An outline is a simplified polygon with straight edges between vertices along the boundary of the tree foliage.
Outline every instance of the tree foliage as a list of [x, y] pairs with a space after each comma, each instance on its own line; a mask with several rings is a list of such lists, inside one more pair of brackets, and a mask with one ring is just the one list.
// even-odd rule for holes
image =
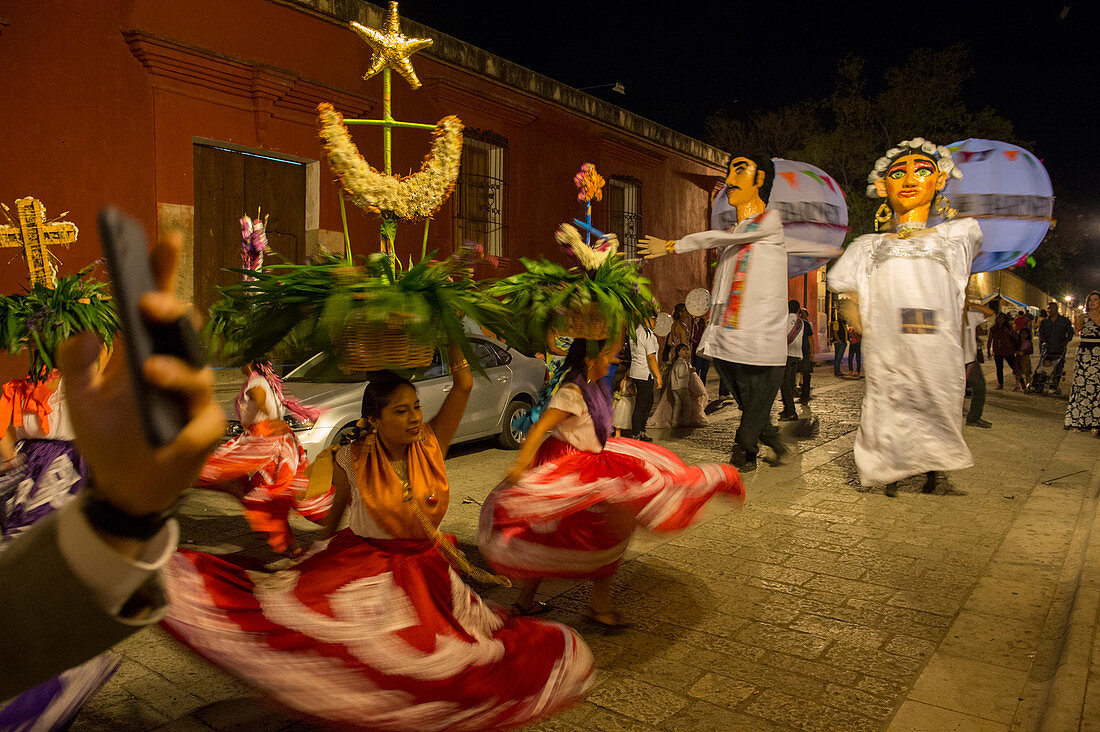
[[[903, 65], [884, 70], [879, 78], [872, 78], [866, 60], [852, 54], [840, 62], [833, 92], [824, 99], [802, 101], [782, 108], [756, 111], [746, 119], [734, 119], [721, 110], [711, 114], [705, 123], [709, 143], [726, 150], [749, 150], [810, 163], [828, 172], [843, 187], [849, 208], [850, 238], [873, 231], [873, 215], [880, 202], [866, 197], [867, 176], [875, 160], [900, 141], [920, 135], [941, 145], [972, 137], [1001, 140], [1032, 149], [1034, 144], [1017, 139], [1012, 123], [990, 107], [972, 108], [964, 99], [965, 85], [973, 72], [964, 46], [956, 45], [941, 50], [915, 49]], [[1040, 278], [1059, 291], [1065, 284], [1060, 268], [1072, 251], [1068, 237], [1051, 234], [1040, 248], [1037, 257], [1043, 264], [1033, 273], [1019, 273], [1041, 287]]]

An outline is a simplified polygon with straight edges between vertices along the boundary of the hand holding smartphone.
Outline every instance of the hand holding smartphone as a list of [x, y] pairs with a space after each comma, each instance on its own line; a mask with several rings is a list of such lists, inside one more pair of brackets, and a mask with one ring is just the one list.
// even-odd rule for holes
[[98, 215], [98, 225], [126, 347], [127, 364], [137, 400], [141, 423], [149, 443], [155, 448], [170, 444], [189, 421], [188, 406], [182, 394], [153, 386], [143, 375], [144, 362], [154, 354], [175, 356], [197, 369], [204, 364], [200, 342], [190, 320], [184, 316], [168, 323], [150, 323], [143, 318], [139, 306], [142, 296], [157, 289], [150, 266], [147, 242], [141, 225], [115, 208], [106, 208]]

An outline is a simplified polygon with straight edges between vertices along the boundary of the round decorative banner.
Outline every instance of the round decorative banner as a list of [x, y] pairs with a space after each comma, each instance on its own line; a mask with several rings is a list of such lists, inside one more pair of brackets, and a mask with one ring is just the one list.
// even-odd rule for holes
[[686, 295], [684, 303], [689, 314], [696, 317], [704, 315], [709, 310], [710, 304], [710, 292], [704, 288], [695, 288]]
[[961, 180], [950, 178], [943, 192], [959, 217], [970, 216], [977, 219], [983, 232], [982, 248], [973, 263], [972, 272], [993, 271], [1013, 266], [1036, 249], [1042, 241], [1050, 226], [1054, 199], [1050, 178], [1041, 162], [1029, 151], [1005, 142], [973, 138], [947, 146], [963, 176]]
[[670, 333], [673, 321], [671, 315], [666, 312], [662, 312], [657, 315], [655, 324], [653, 328], [653, 333], [659, 337], [665, 337]]
[[[767, 208], [779, 211], [783, 220], [785, 234], [788, 238], [788, 277], [792, 278], [815, 270], [837, 255], [848, 230], [848, 212], [845, 197], [839, 185], [820, 168], [804, 163], [774, 157], [775, 177]], [[728, 230], [737, 224], [736, 210], [729, 204], [724, 186], [713, 203], [710, 229]]]

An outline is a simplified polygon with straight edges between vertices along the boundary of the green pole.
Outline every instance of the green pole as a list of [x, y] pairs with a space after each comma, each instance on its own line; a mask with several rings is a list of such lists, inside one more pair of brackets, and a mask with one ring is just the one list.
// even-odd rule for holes
[[[385, 172], [387, 176], [392, 175], [392, 129], [394, 120], [392, 116], [391, 81], [391, 69], [387, 67], [382, 71], [383, 85], [383, 117], [382, 122]], [[396, 257], [395, 239], [396, 235], [396, 220], [388, 219], [385, 212], [382, 212], [381, 243], [383, 253], [387, 253], [392, 258]]]
[[343, 190], [340, 190], [339, 195], [340, 209], [345, 241], [345, 255], [346, 261], [350, 264], [352, 261], [352, 254], [344, 200]]
[[428, 239], [429, 226], [432, 219], [428, 218], [425, 220], [423, 241], [422, 244], [422, 259], [426, 257], [426, 250]]

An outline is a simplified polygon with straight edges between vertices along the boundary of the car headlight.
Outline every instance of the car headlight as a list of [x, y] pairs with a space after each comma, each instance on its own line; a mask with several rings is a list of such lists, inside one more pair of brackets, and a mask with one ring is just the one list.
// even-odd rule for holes
[[284, 420], [291, 429], [296, 432], [310, 430], [315, 426], [315, 420], [302, 418], [292, 415], [285, 415]]

